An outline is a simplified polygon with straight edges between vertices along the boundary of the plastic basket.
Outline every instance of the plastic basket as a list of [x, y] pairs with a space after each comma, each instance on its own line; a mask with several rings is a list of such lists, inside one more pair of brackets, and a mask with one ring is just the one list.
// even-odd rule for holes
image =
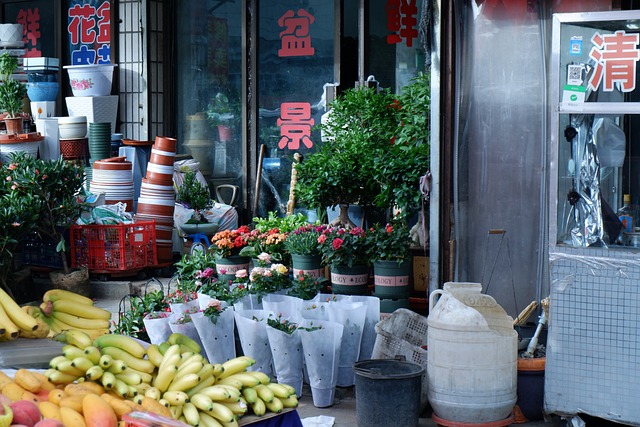
[[78, 139], [60, 139], [59, 141], [61, 154], [64, 160], [69, 160], [83, 159], [88, 157], [88, 138], [80, 138]]
[[396, 310], [388, 317], [376, 324], [375, 329], [377, 335], [372, 352], [371, 359], [403, 359], [415, 363], [425, 368], [425, 372], [422, 377], [421, 407], [426, 407], [428, 400], [428, 379], [426, 374], [427, 362], [427, 318], [407, 309], [401, 308]]
[[99, 272], [121, 271], [144, 268], [150, 266], [157, 265], [155, 221], [143, 221], [130, 224], [104, 225], [75, 225], [71, 227], [70, 234], [72, 268], [87, 266], [90, 271]]
[[22, 245], [22, 262], [26, 265], [59, 269], [63, 267], [61, 254], [56, 251], [57, 242], [44, 240], [36, 238], [26, 238]]

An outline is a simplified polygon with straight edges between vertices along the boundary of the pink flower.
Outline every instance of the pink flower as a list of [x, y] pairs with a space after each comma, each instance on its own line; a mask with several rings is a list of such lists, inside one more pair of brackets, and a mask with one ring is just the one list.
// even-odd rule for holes
[[17, 167], [17, 165], [13, 163], [11, 163], [8, 167], [9, 170], [15, 170]]
[[213, 268], [209, 267], [207, 267], [202, 273], [203, 277], [206, 278], [210, 278], [215, 275], [215, 271]]
[[335, 238], [332, 243], [332, 248], [335, 250], [339, 250], [344, 242], [344, 240], [339, 238]]
[[319, 244], [323, 244], [326, 240], [327, 239], [326, 235], [323, 234], [318, 237], [317, 241]]
[[244, 278], [248, 277], [248, 273], [246, 269], [240, 269], [235, 273], [235, 277], [238, 278]]
[[11, 182], [12, 180], [11, 176], [7, 176], [5, 179], [7, 180], [5, 181]]
[[270, 263], [271, 261], [271, 255], [267, 253], [263, 252], [259, 254], [257, 258], [261, 261], [263, 261], [267, 263]]

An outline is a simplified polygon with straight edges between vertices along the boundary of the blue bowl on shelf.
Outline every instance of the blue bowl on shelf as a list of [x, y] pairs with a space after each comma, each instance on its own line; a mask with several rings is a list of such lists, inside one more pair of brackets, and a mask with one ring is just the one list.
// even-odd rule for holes
[[31, 102], [36, 102], [55, 101], [58, 94], [59, 88], [59, 82], [29, 82], [31, 83], [26, 83], [27, 87], [27, 94]]

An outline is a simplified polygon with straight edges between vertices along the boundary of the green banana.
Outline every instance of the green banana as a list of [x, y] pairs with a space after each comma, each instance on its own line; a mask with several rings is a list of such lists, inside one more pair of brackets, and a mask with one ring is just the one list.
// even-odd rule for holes
[[106, 334], [97, 338], [93, 341], [93, 345], [99, 348], [108, 347], [117, 347], [129, 353], [138, 358], [143, 358], [146, 354], [146, 350], [139, 342], [128, 336], [117, 334]]
[[177, 344], [185, 346], [195, 353], [201, 353], [201, 347], [196, 341], [189, 337], [183, 334], [175, 332], [177, 333], [171, 333], [167, 340], [171, 345]]

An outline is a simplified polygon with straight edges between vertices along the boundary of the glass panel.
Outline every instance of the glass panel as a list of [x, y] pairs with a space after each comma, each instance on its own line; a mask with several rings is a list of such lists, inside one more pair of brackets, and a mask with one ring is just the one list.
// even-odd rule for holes
[[321, 0], [310, 0], [301, 8], [299, 0], [279, 1], [277, 5], [267, 2], [260, 2], [259, 18], [258, 101], [258, 147], [262, 144], [266, 145], [258, 210], [254, 215], [265, 216], [267, 212], [276, 211], [280, 216], [286, 213], [293, 155], [298, 152], [303, 155], [313, 150], [320, 141], [320, 135], [313, 127], [320, 124], [321, 116], [325, 112], [323, 103], [324, 85], [334, 83], [333, 65], [334, 51], [334, 3]]
[[[214, 192], [221, 185], [237, 186], [240, 191], [245, 191], [241, 188], [243, 171], [240, 121], [241, 117], [242, 47], [241, 37], [242, 25], [242, 2], [227, 2], [194, 0], [176, 2], [177, 36], [177, 63], [177, 99], [179, 152], [189, 154], [199, 162], [199, 169], [210, 183]], [[227, 197], [220, 202], [232, 202]]]
[[[570, 14], [556, 16], [560, 21], [559, 39], [554, 37], [559, 55], [558, 88], [557, 98], [560, 113], [556, 119], [558, 124], [557, 133], [558, 148], [557, 159], [557, 243], [580, 247], [618, 247], [629, 246], [640, 247], [640, 231], [636, 206], [640, 205], [640, 166], [637, 154], [640, 150], [640, 141], [635, 137], [640, 123], [640, 111], [637, 69], [637, 64], [640, 59], [640, 14], [631, 12], [617, 13]], [[630, 195], [627, 205], [623, 207], [625, 193]]]

